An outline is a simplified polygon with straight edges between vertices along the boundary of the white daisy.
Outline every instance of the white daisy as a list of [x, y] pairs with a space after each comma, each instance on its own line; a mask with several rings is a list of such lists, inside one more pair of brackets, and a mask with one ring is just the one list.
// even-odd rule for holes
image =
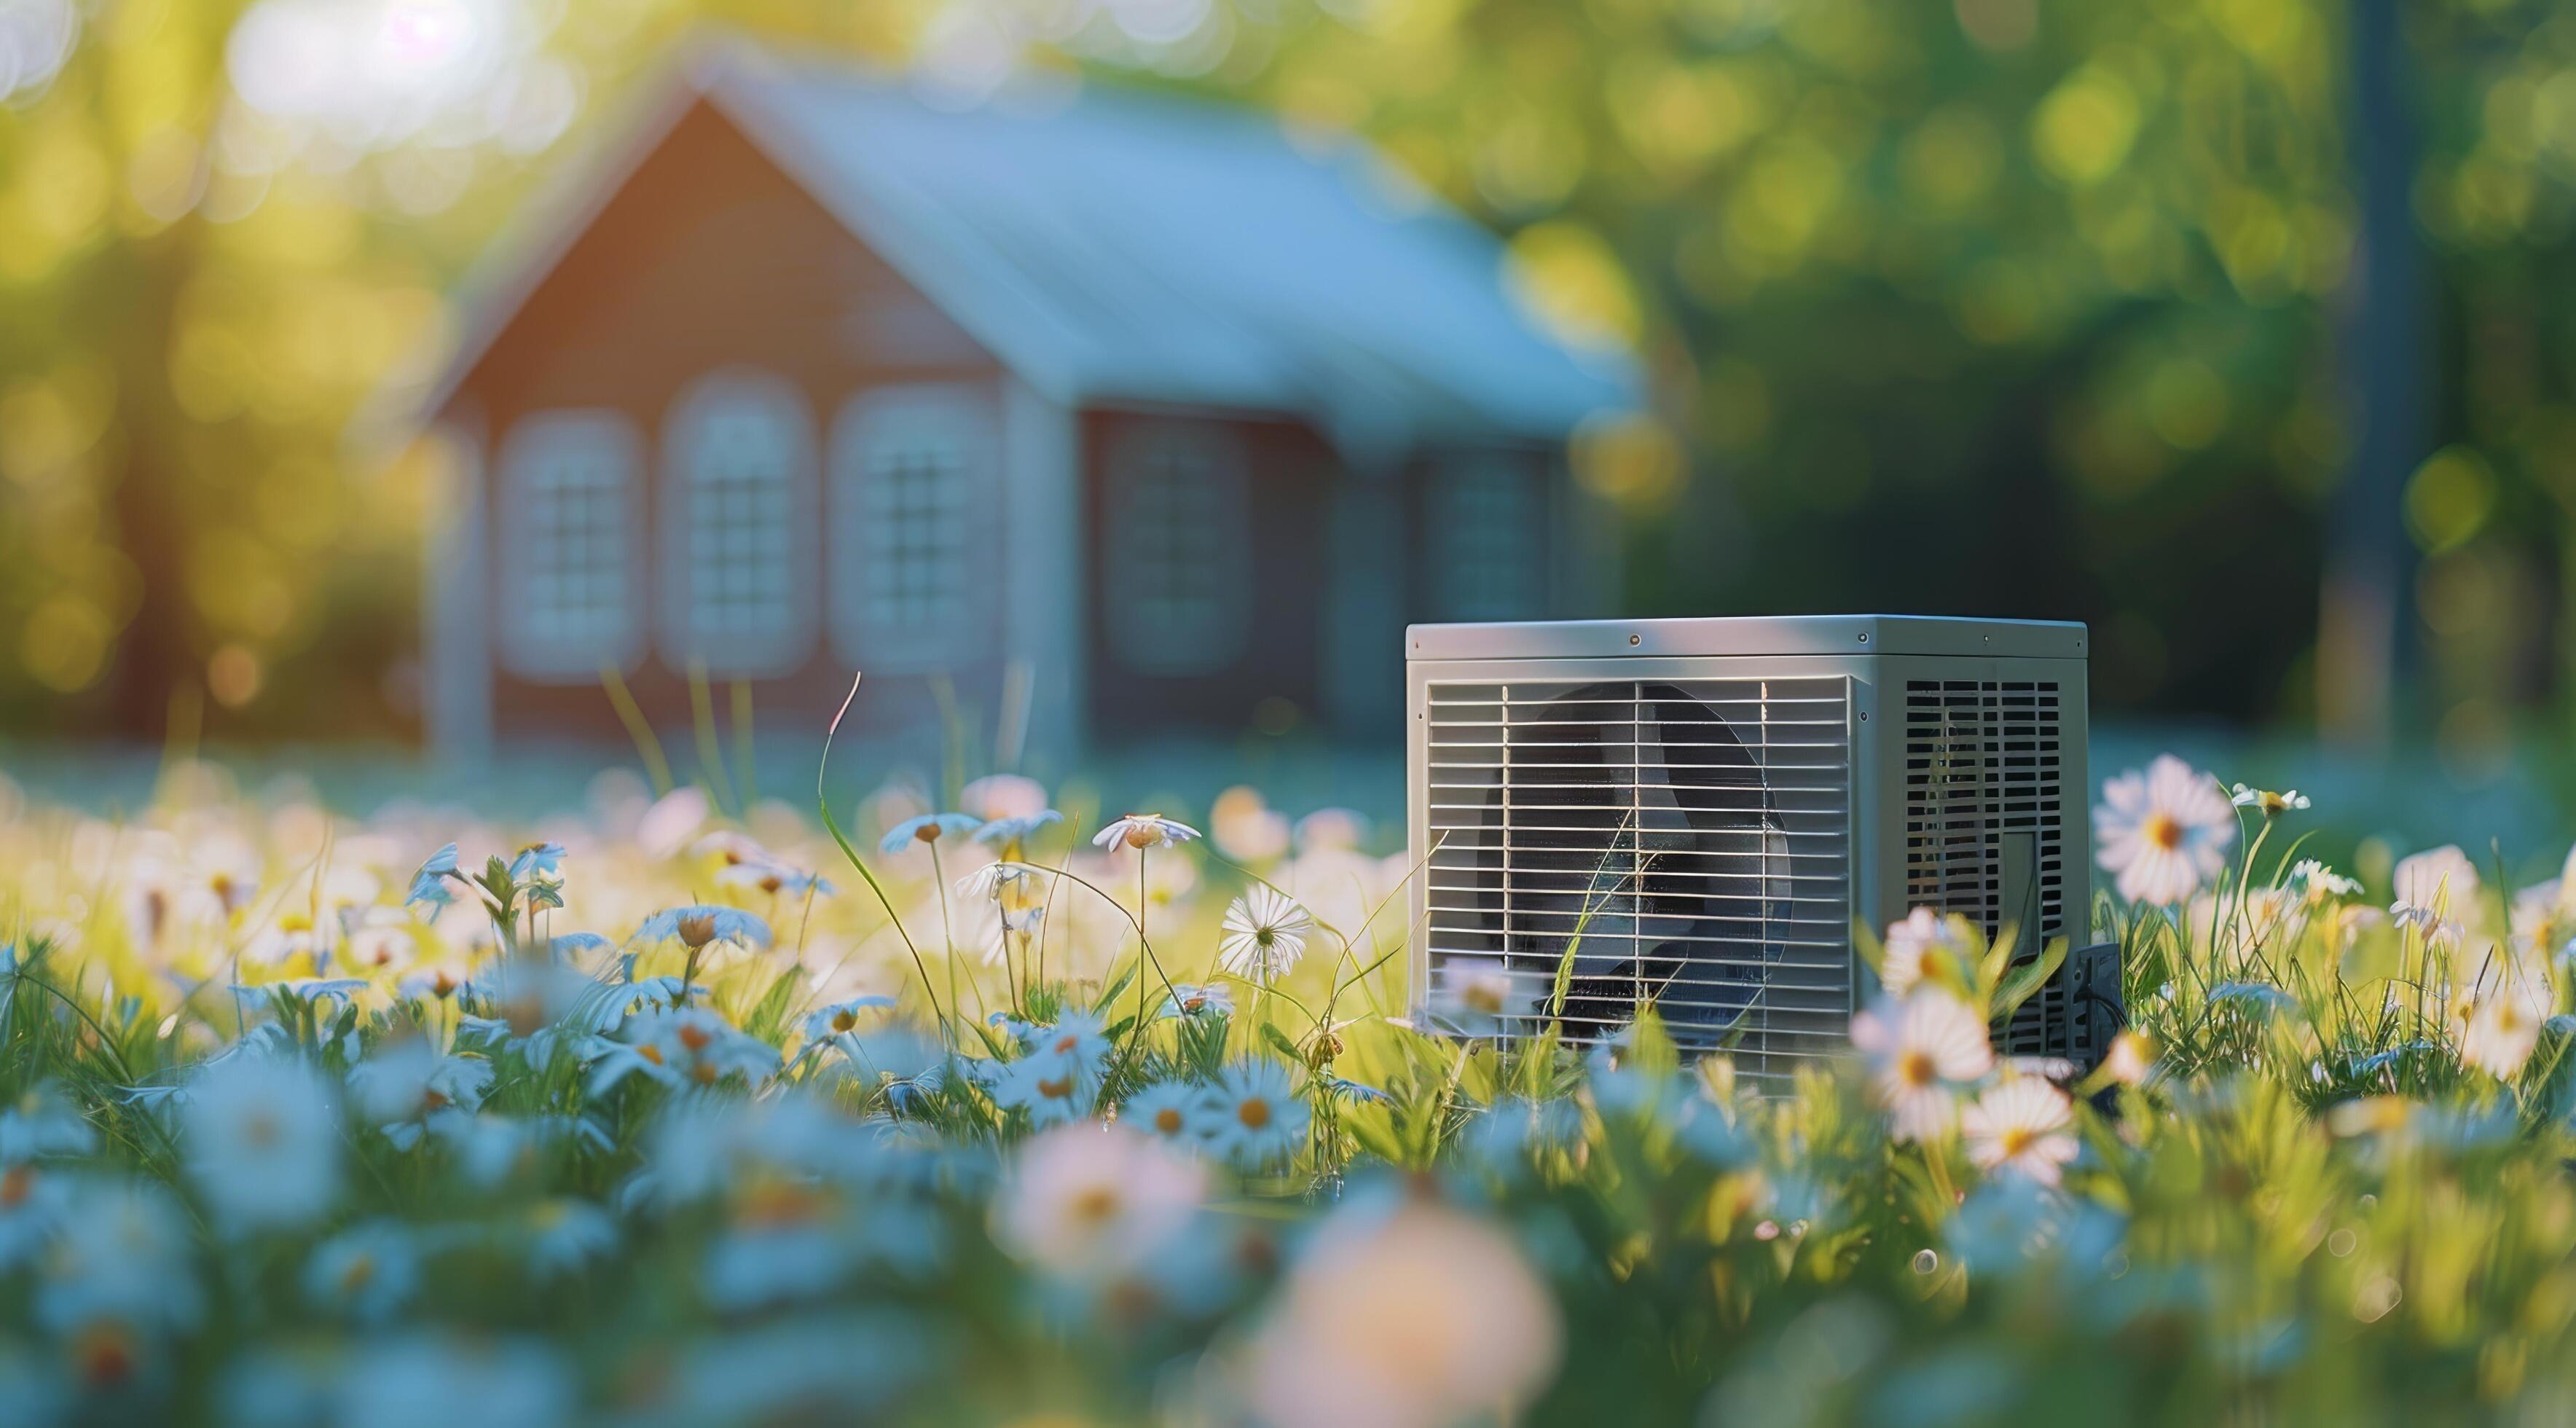
[[1207, 1015], [1231, 1016], [1235, 1009], [1230, 990], [1219, 983], [1195, 984], [1182, 983], [1173, 985], [1162, 1010], [1162, 1015], [1176, 1017], [1191, 1017]]
[[2030, 1076], [2015, 1076], [1987, 1090], [1961, 1117], [1969, 1158], [1984, 1170], [2011, 1169], [2044, 1186], [2059, 1184], [2062, 1166], [2076, 1157], [2078, 1145], [2071, 1133], [2072, 1105], [2065, 1093], [2045, 1080]]
[[1892, 1134], [1900, 1141], [1929, 1140], [1948, 1132], [1955, 1116], [1957, 1087], [1986, 1075], [1994, 1065], [1988, 1030], [1973, 1010], [1952, 995], [1925, 987], [1900, 1002], [1884, 1003], [1853, 1018], [1852, 1040], [1870, 1059], [1876, 1090], [1892, 1116]]
[[1266, 984], [1289, 972], [1299, 960], [1314, 926], [1311, 914], [1299, 903], [1270, 886], [1257, 884], [1230, 905], [1224, 917], [1219, 950], [1222, 966], [1235, 975]]
[[2511, 1081], [2533, 1054], [2552, 1001], [2544, 962], [2514, 947], [2498, 947], [2453, 1011], [2452, 1029], [2463, 1064], [2478, 1068], [2501, 1081]]
[[775, 896], [802, 898], [809, 894], [827, 897], [835, 894], [834, 884], [814, 872], [797, 868], [776, 858], [730, 862], [716, 874], [717, 884]]
[[923, 815], [905, 820], [888, 829], [880, 842], [880, 850], [887, 854], [899, 853], [915, 843], [935, 843], [944, 838], [971, 836], [985, 821], [963, 813], [937, 813]]
[[2311, 805], [2311, 800], [2294, 789], [2278, 792], [2256, 789], [2240, 782], [2233, 786], [2231, 801], [2233, 806], [2259, 808], [2267, 819], [2278, 817], [2287, 812], [2307, 810]]
[[1188, 842], [1201, 836], [1196, 828], [1150, 813], [1130, 813], [1108, 824], [1093, 839], [1094, 847], [1107, 848], [1121, 844], [1131, 848], [1142, 849]]
[[893, 1008], [896, 1004], [895, 998], [879, 995], [864, 995], [822, 1007], [808, 1014], [804, 1022], [804, 1032], [807, 1042], [820, 1041], [854, 1031], [867, 1011]]
[[1025, 864], [1007, 860], [998, 860], [977, 867], [955, 882], [955, 890], [962, 898], [995, 900], [1039, 870]]
[[728, 906], [699, 904], [665, 909], [645, 919], [638, 927], [633, 940], [644, 942], [676, 940], [695, 950], [718, 941], [732, 942], [745, 947], [766, 948], [773, 942], [772, 930], [764, 920], [744, 910]]
[[2204, 882], [2216, 876], [2223, 865], [2222, 851], [2237, 832], [2229, 803], [2214, 780], [2170, 754], [2159, 755], [2144, 773], [2132, 770], [2104, 783], [2104, 802], [2093, 811], [2101, 867], [2115, 874], [2120, 895], [2132, 902], [2167, 906], [2182, 903]]
[[1901, 922], [1888, 926], [1880, 972], [1882, 984], [1889, 994], [1901, 997], [1926, 980], [1964, 990], [1973, 982], [1976, 933], [1965, 917], [1955, 914], [1945, 916], [1929, 908], [1916, 908]]
[[1189, 1145], [1197, 1145], [1213, 1118], [1208, 1106], [1210, 1097], [1206, 1088], [1181, 1081], [1168, 1081], [1147, 1086], [1129, 1098], [1119, 1111], [1119, 1123], [1153, 1134], [1167, 1141]]
[[1084, 1074], [1080, 1066], [1068, 1059], [1050, 1056], [1029, 1056], [1002, 1066], [989, 1092], [995, 1104], [1006, 1110], [1025, 1111], [1033, 1128], [1042, 1129], [1075, 1121], [1090, 1115], [1097, 1089], [1096, 1077]]
[[2314, 909], [2326, 903], [2356, 896], [2363, 891], [2363, 885], [2357, 880], [2339, 875], [2319, 859], [2303, 859], [2294, 864], [2288, 884], [2305, 906]]
[[1304, 1143], [1311, 1118], [1310, 1109], [1297, 1095], [1288, 1069], [1274, 1060], [1236, 1062], [1221, 1075], [1205, 1102], [1207, 1134], [1212, 1147], [1240, 1169], [1253, 1170], [1267, 1169], [1291, 1157]]
[[362, 1117], [391, 1131], [396, 1125], [418, 1122], [430, 1114], [451, 1108], [469, 1112], [477, 1108], [493, 1080], [493, 1067], [486, 1058], [444, 1054], [415, 1036], [378, 1052], [349, 1070], [348, 1081]]

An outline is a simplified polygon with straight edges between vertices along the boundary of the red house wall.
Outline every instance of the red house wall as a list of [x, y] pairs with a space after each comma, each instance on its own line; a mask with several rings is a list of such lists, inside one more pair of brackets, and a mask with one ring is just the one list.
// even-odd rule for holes
[[[533, 412], [605, 407], [625, 414], [644, 444], [648, 467], [637, 507], [649, 539], [644, 602], [648, 632], [659, 622], [659, 483], [665, 416], [687, 386], [710, 372], [737, 364], [785, 379], [803, 393], [819, 465], [826, 460], [832, 423], [846, 399], [871, 386], [902, 382], [999, 382], [998, 362], [869, 250], [709, 105], [692, 108], [595, 216], [460, 385], [447, 411], [483, 435], [486, 509], [503, 521], [497, 456], [515, 423]], [[494, 667], [494, 736], [623, 737], [608, 699], [596, 683], [535, 683]], [[818, 610], [816, 648], [800, 670], [755, 685], [763, 726], [821, 728], [846, 693], [851, 671], [833, 652], [824, 580], [801, 595]], [[656, 726], [686, 725], [690, 717], [685, 672], [667, 666], [649, 637], [646, 657], [625, 679]], [[911, 726], [932, 707], [925, 676], [870, 678], [853, 719], [883, 728]], [[999, 628], [952, 673], [964, 698], [991, 709], [1001, 645]], [[494, 624], [509, 617], [497, 587], [490, 596]], [[826, 469], [816, 481], [826, 510], [832, 498]], [[823, 569], [839, 554], [824, 540]]]

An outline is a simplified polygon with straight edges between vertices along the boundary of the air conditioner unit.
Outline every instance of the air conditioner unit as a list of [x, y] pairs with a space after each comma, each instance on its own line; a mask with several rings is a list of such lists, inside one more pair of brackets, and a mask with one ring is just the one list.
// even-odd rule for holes
[[[1412, 882], [1414, 1003], [1429, 1012], [1458, 977], [1511, 986], [1504, 1022], [1527, 1034], [1554, 1022], [1576, 1044], [1610, 1038], [1649, 1000], [1685, 1048], [1729, 1051], [1742, 1075], [1784, 1081], [1798, 1064], [1845, 1048], [1851, 1015], [1874, 983], [1854, 955], [1853, 921], [1881, 929], [1917, 906], [1964, 914], [1990, 933], [2015, 925], [2024, 957], [2060, 936], [2084, 944], [2089, 923], [2086, 638], [2083, 624], [1879, 616], [1418, 625], [1407, 630], [1409, 828], [1420, 873]], [[2094, 1063], [2118, 1021], [2117, 949], [2084, 948], [1997, 1033], [1998, 1050]], [[1560, 1013], [1550, 1015], [1559, 968], [1568, 973]]]

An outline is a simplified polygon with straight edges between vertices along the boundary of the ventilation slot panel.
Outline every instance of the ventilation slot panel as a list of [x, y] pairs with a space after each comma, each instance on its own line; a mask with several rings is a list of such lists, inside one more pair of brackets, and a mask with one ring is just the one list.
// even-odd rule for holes
[[[1798, 1060], [1833, 1053], [1845, 1043], [1852, 1004], [1850, 681], [1836, 678], [1433, 683], [1428, 692], [1426, 931], [1433, 1009], [1456, 1002], [1471, 980], [1509, 985], [1499, 1019], [1520, 1035], [1557, 1023], [1568, 1041], [1590, 1044], [1614, 1035], [1650, 1001], [1685, 1048], [1732, 1051], [1743, 1074], [1784, 1079]], [[1560, 967], [1567, 985], [1560, 1015], [1551, 1007]]]
[[[2023, 924], [2035, 915], [2038, 928], [2023, 927], [2017, 961], [2038, 956], [2045, 943], [2065, 935], [2067, 913], [2060, 687], [2049, 681], [1915, 680], [1904, 691], [1905, 869], [1907, 905], [1964, 915], [1994, 937], [2006, 923]], [[2066, 978], [2060, 975], [2024, 1004], [1998, 1038], [1998, 1048], [2010, 1054], [2067, 1055], [2071, 1020]]]

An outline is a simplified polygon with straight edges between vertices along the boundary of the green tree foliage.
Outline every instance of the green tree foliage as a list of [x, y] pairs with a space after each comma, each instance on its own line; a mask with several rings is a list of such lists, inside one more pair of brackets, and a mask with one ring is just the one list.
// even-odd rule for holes
[[[1653, 378], [1657, 420], [1586, 434], [1577, 468], [1638, 511], [1631, 602], [1649, 612], [1894, 608], [2082, 616], [2099, 626], [2098, 695], [2112, 705], [2303, 713], [2325, 535], [2359, 431], [2345, 318], [2371, 277], [2353, 174], [2350, 16], [2325, 0], [1968, 0], [1904, 7], [1840, 0], [1246, 0], [1188, 3], [635, 6], [570, 0], [453, 110], [334, 125], [250, 102], [237, 21], [297, 6], [63, 0], [71, 40], [58, 68], [21, 58], [0, 121], [0, 294], [17, 320], [0, 338], [0, 707], [13, 721], [158, 733], [172, 688], [202, 686], [264, 728], [341, 727], [400, 708], [419, 518], [443, 491], [385, 439], [460, 321], [459, 278], [546, 172], [701, 18], [890, 61], [999, 52], [1218, 91], [1379, 142], [1413, 177], [1512, 235], [1516, 277], [1537, 307], [1578, 340], [1636, 345]], [[2432, 254], [2431, 456], [2403, 491], [2436, 716], [2472, 745], [2576, 670], [2576, 582], [2559, 576], [2576, 531], [2576, 419], [2567, 236], [2576, 201], [2576, 22], [2526, 0], [2458, 0], [2404, 9], [2420, 240]]]

